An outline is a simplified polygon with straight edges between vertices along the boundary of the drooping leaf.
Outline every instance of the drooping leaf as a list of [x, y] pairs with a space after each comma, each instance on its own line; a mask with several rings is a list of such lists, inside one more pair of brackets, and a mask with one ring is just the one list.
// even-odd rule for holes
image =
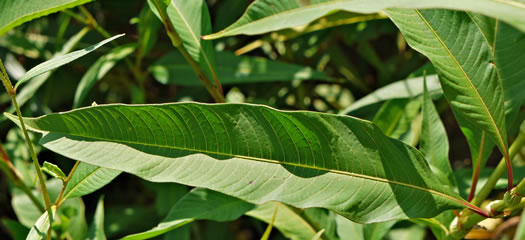
[[419, 149], [425, 157], [435, 175], [441, 182], [455, 188], [456, 184], [455, 177], [452, 170], [448, 156], [449, 148], [448, 140], [445, 128], [443, 124], [428, 92], [426, 83], [425, 81], [424, 88], [422, 112], [423, 116], [420, 142]]
[[289, 239], [295, 240], [308, 239], [312, 239], [316, 233], [316, 229], [307, 222], [303, 218], [300, 214], [284, 204], [277, 202], [269, 202], [258, 206], [254, 209], [246, 213], [247, 216], [250, 216], [265, 222], [269, 224], [272, 220], [273, 214], [277, 207], [277, 212], [276, 217], [274, 223], [274, 227], [278, 229], [283, 235]]
[[[238, 56], [228, 52], [217, 52], [217, 72], [223, 85], [232, 84], [243, 84], [267, 82], [273, 82], [299, 80], [308, 80], [312, 79], [329, 81], [331, 79], [323, 73], [310, 68], [287, 63], [280, 62], [258, 57]], [[157, 81], [166, 84], [174, 84], [186, 86], [202, 86], [202, 83], [195, 74], [190, 66], [178, 52], [174, 52], [165, 56], [155, 63], [150, 69]]]
[[[412, 78], [395, 82], [383, 87], [378, 89], [364, 97], [355, 102], [347, 108], [341, 111], [340, 114], [346, 115], [356, 110], [361, 108], [375, 103], [392, 99], [407, 98], [414, 98], [423, 94], [423, 77], [418, 77], [416, 78]], [[442, 91], [439, 82], [438, 75], [430, 75], [426, 77], [427, 86], [430, 93], [439, 93]]]
[[[26, 240], [37, 240], [46, 239], [45, 237], [50, 226], [50, 219], [48, 214], [48, 210], [40, 216], [30, 231], [26, 238]], [[53, 206], [51, 208], [52, 217], [53, 219], [56, 215], [56, 208], [57, 207]]]
[[0, 35], [2, 35], [11, 29], [15, 27], [31, 20], [37, 18], [56, 12], [69, 8], [84, 4], [93, 0], [48, 0], [44, 1], [36, 0], [26, 0], [22, 1], [10, 0], [0, 1]]
[[126, 57], [133, 52], [136, 48], [136, 44], [128, 44], [126, 45], [120, 46], [113, 49], [112, 51], [98, 59], [88, 70], [84, 75], [80, 81], [76, 91], [73, 104], [73, 108], [77, 108], [80, 107], [88, 93], [97, 81], [101, 79], [121, 60]]
[[[254, 203], [261, 203], [273, 200], [279, 201], [301, 208], [315, 207], [328, 208], [350, 219], [361, 222], [373, 222], [414, 217], [432, 217], [446, 209], [464, 207], [466, 203], [456, 194], [437, 183], [422, 155], [415, 149], [383, 135], [379, 129], [369, 122], [344, 116], [306, 112], [283, 112], [259, 105], [182, 103], [178, 104], [144, 105], [113, 105], [88, 107], [61, 114], [52, 114], [37, 118], [26, 118], [26, 124], [31, 130], [44, 133], [41, 143], [45, 147], [70, 158], [107, 168], [121, 170], [154, 182], [173, 182], [209, 188]], [[16, 117], [8, 114], [9, 119], [17, 122]], [[346, 192], [340, 189], [353, 189]]]
[[110, 182], [119, 175], [121, 171], [105, 168], [81, 162], [77, 168], [68, 184], [64, 193], [64, 199], [65, 199], [83, 196], [95, 191], [101, 188]]
[[63, 55], [56, 56], [53, 58], [36, 66], [28, 71], [26, 73], [17, 83], [15, 87], [19, 86], [23, 83], [33, 78], [57, 68], [75, 60], [95, 50], [109, 42], [117, 38], [124, 36], [126, 34], [120, 34], [107, 39], [100, 42], [87, 48], [73, 52]]
[[238, 199], [216, 192], [202, 188], [196, 188], [187, 194], [178, 202], [174, 205], [166, 218], [154, 228], [145, 232], [129, 235], [123, 238], [127, 240], [135, 240], [152, 238], [170, 231], [196, 220], [230, 221], [236, 219], [246, 212], [255, 207], [254, 205]]
[[214, 39], [223, 37], [243, 34], [248, 35], [252, 35], [264, 33], [306, 24], [335, 10], [343, 10], [360, 13], [371, 13], [380, 11], [389, 8], [439, 8], [463, 10], [476, 12], [503, 20], [525, 32], [525, 21], [523, 17], [525, 14], [525, 4], [518, 0], [501, 1], [479, 0], [453, 1], [444, 0], [436, 1], [431, 0], [409, 1], [400, 1], [378, 0], [374, 1], [358, 0], [327, 0], [309, 1], [287, 0], [255, 0], [248, 8], [241, 18], [225, 29], [217, 33], [212, 34], [205, 37], [207, 39]]
[[[489, 138], [495, 143], [503, 154], [508, 154], [507, 134], [505, 124], [503, 88], [493, 61], [491, 49], [481, 31], [467, 14], [463, 12], [448, 10], [390, 9], [386, 11], [389, 16], [400, 29], [410, 46], [427, 56], [431, 61], [436, 69], [445, 95], [451, 106], [455, 110], [455, 114], [459, 114], [479, 129], [484, 130]], [[444, 23], [442, 19], [448, 19]]]
[[93, 220], [93, 222], [89, 230], [87, 239], [90, 240], [105, 240], [106, 238], [104, 231], [104, 206], [103, 197], [100, 197], [96, 208], [95, 213]]

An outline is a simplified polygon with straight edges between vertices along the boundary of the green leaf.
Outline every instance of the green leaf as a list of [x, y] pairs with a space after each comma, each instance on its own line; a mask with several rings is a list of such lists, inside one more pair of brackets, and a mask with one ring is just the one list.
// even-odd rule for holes
[[81, 162], [77, 168], [68, 184], [64, 193], [64, 199], [65, 199], [83, 196], [93, 192], [101, 188], [110, 182], [119, 175], [121, 171], [105, 168]]
[[[352, 112], [369, 105], [380, 102], [392, 99], [407, 98], [414, 98], [423, 94], [423, 77], [418, 77], [416, 78], [410, 78], [405, 80], [397, 81], [388, 85], [378, 89], [355, 102], [347, 108], [341, 111], [340, 114], [346, 115]], [[439, 82], [438, 75], [430, 75], [426, 77], [427, 86], [430, 93], [439, 93], [442, 91]]]
[[174, 205], [166, 218], [156, 227], [148, 231], [127, 236], [121, 239], [131, 240], [146, 239], [154, 237], [165, 233], [196, 220], [210, 220], [222, 222], [223, 221], [230, 221], [236, 219], [246, 212], [254, 207], [254, 205], [226, 195], [203, 188], [196, 188], [187, 194], [178, 202]]
[[158, 31], [161, 26], [161, 22], [156, 18], [154, 14], [151, 10], [149, 6], [145, 5], [140, 13], [138, 27], [138, 36], [139, 34], [138, 41], [137, 58], [142, 59], [153, 47], [157, 41], [158, 35]]
[[29, 228], [28, 228], [24, 226], [20, 223], [11, 219], [3, 218], [1, 221], [5, 228], [8, 232], [10, 236], [13, 240], [24, 240], [29, 232]]
[[[461, 115], [479, 129], [484, 130], [504, 155], [508, 156], [507, 134], [505, 124], [503, 88], [493, 61], [491, 49], [481, 31], [467, 14], [463, 12], [443, 10], [391, 9], [386, 11], [389, 16], [400, 29], [410, 46], [428, 57], [434, 65], [438, 74], [445, 96], [456, 113]], [[443, 24], [442, 19], [448, 19], [447, 24]]]
[[31, 20], [37, 18], [63, 10], [84, 4], [93, 0], [48, 0], [44, 1], [36, 0], [26, 0], [22, 1], [10, 0], [5, 0], [0, 2], [0, 35], [2, 35], [11, 29], [15, 27]]
[[274, 225], [278, 209], [278, 207], [277, 206], [274, 210], [271, 220], [268, 224], [268, 225], [261, 238], [261, 240], [268, 240], [269, 238]]
[[55, 178], [61, 179], [63, 182], [66, 178], [66, 176], [60, 168], [56, 165], [45, 161], [41, 169], [45, 172], [51, 176]]
[[384, 237], [397, 221], [390, 221], [378, 223], [367, 224], [363, 224], [355, 223], [338, 215], [336, 218], [337, 228], [337, 232], [341, 240], [380, 240], [384, 239]]
[[[416, 149], [383, 135], [379, 129], [369, 122], [345, 116], [307, 112], [294, 112], [278, 111], [264, 106], [236, 104], [213, 104], [181, 103], [154, 105], [112, 105], [88, 107], [61, 114], [52, 114], [37, 118], [26, 118], [26, 124], [30, 130], [44, 133], [41, 143], [45, 147], [69, 158], [104, 167], [128, 172], [148, 180], [158, 182], [172, 182], [208, 188], [254, 203], [262, 203], [272, 200], [279, 201], [301, 208], [316, 207], [327, 208], [350, 219], [361, 222], [373, 222], [416, 217], [432, 217], [447, 209], [464, 207], [467, 203], [455, 193], [445, 188], [436, 181], [422, 155]], [[17, 117], [7, 114], [10, 119], [17, 123]]]
[[274, 223], [274, 227], [278, 229], [286, 238], [296, 240], [311, 239], [315, 236], [316, 232], [315, 228], [306, 221], [303, 218], [300, 214], [284, 204], [277, 202], [267, 202], [246, 213], [247, 216], [250, 216], [265, 222], [270, 223], [272, 219], [275, 209], [278, 209]]
[[[46, 236], [48, 230], [50, 226], [50, 223], [48, 215], [48, 211], [46, 211], [40, 216], [30, 231], [26, 238], [26, 240], [36, 240], [47, 239], [43, 237]], [[51, 206], [52, 218], [55, 218], [56, 214], [56, 208], [55, 206]]]
[[33, 78], [73, 61], [95, 50], [109, 42], [117, 38], [124, 36], [126, 34], [120, 34], [102, 41], [96, 44], [84, 49], [73, 52], [63, 55], [57, 56], [49, 60], [38, 65], [26, 72], [26, 74], [19, 80], [15, 86], [16, 87], [20, 86], [23, 83]]
[[[259, 57], [237, 56], [229, 52], [217, 52], [217, 72], [222, 84], [226, 85], [268, 82], [273, 82], [299, 80], [308, 80], [312, 79], [329, 81], [331, 79], [323, 73], [310, 68], [271, 60]], [[186, 86], [202, 86], [202, 83], [195, 74], [190, 66], [178, 52], [171, 52], [152, 65], [150, 69], [156, 80], [164, 84], [174, 84]]]
[[84, 75], [80, 81], [75, 94], [74, 100], [73, 107], [76, 108], [80, 107], [88, 93], [97, 81], [101, 79], [121, 60], [129, 55], [134, 52], [136, 48], [136, 44], [128, 44], [126, 45], [120, 46], [113, 49], [112, 51], [98, 59], [88, 70]]
[[316, 233], [312, 239], [313, 240], [317, 240], [321, 239], [321, 237], [325, 231], [325, 229], [321, 229], [320, 231]]
[[424, 84], [424, 90], [422, 112], [423, 116], [420, 142], [419, 149], [425, 157], [435, 175], [441, 182], [455, 188], [456, 184], [455, 177], [452, 170], [448, 156], [449, 152], [449, 144], [445, 128], [443, 124], [428, 92], [426, 82]]
[[386, 102], [379, 110], [375, 116], [373, 121], [382, 131], [386, 135], [393, 138], [401, 140], [408, 144], [412, 144], [415, 134], [411, 130], [412, 124], [419, 112], [421, 105], [421, 101], [417, 99], [413, 100], [409, 99], [391, 99]]
[[336, 224], [336, 218], [337, 214], [329, 210], [324, 209], [320, 208], [308, 208], [304, 210], [303, 215], [312, 225], [317, 226], [317, 230], [321, 229], [325, 230], [323, 234], [324, 238], [331, 240], [332, 239], [338, 239], [336, 236], [337, 225]]
[[105, 240], [106, 238], [104, 231], [104, 208], [103, 195], [99, 200], [96, 208], [94, 217], [93, 222], [89, 230], [89, 231], [87, 239], [90, 240]]
[[358, 0], [327, 0], [309, 1], [287, 0], [255, 0], [248, 8], [241, 18], [225, 29], [217, 33], [205, 36], [206, 39], [214, 39], [223, 37], [243, 34], [248, 35], [260, 34], [264, 33], [297, 26], [304, 25], [335, 10], [343, 10], [360, 13], [371, 13], [380, 11], [389, 8], [441, 8], [463, 10], [476, 12], [503, 20], [525, 32], [525, 3], [518, 0], [497, 1], [485, 0], [475, 0], [453, 1], [444, 0], [438, 1], [431, 0], [409, 1], [401, 1], [379, 0], [374, 1]]
[[205, 41], [200, 37], [211, 32], [211, 21], [206, 1], [202, 0], [195, 0], [191, 1], [181, 0], [171, 0], [166, 7], [165, 12], [179, 37], [181, 38], [183, 45], [193, 60], [200, 65], [201, 69], [205, 70], [210, 77], [217, 81], [217, 76], [216, 72], [213, 46], [211, 41]]

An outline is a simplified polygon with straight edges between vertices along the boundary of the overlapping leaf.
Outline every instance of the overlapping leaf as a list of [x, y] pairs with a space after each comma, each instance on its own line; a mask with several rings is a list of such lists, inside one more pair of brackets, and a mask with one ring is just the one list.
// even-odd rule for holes
[[110, 182], [120, 174], [121, 172], [117, 170], [109, 169], [104, 168], [85, 163], [80, 163], [72, 177], [69, 182], [64, 193], [64, 199], [79, 197], [90, 193], [101, 188]]
[[[209, 188], [254, 203], [261, 203], [273, 200], [279, 201], [303, 208], [314, 207], [328, 208], [352, 220], [362, 222], [373, 222], [412, 217], [431, 217], [446, 209], [462, 207], [466, 203], [459, 196], [436, 182], [422, 155], [415, 149], [383, 135], [379, 129], [369, 122], [349, 117], [308, 112], [281, 112], [263, 106], [235, 104], [223, 104], [211, 105], [190, 103], [155, 105], [113, 105], [89, 107], [60, 114], [53, 114], [38, 118], [25, 118], [30, 129], [44, 133], [41, 143], [47, 148], [71, 158], [107, 168], [125, 171], [154, 182], [173, 182]], [[17, 119], [9, 115], [15, 123]]]
[[508, 150], [507, 135], [505, 124], [503, 88], [493, 61], [491, 48], [480, 30], [472, 20], [467, 13], [449, 10], [388, 9], [387, 13], [394, 22], [400, 29], [411, 46], [428, 57], [432, 62], [438, 73], [445, 96], [455, 111], [479, 129], [483, 129], [499, 148], [503, 154], [507, 154]]
[[19, 25], [32, 20], [33, 19], [47, 15], [64, 9], [71, 8], [89, 2], [93, 0], [48, 0], [44, 1], [38, 0], [26, 0], [22, 1], [10, 0], [0, 1], [0, 35], [2, 35], [9, 30]]
[[441, 0], [437, 1], [433, 0], [423, 0], [415, 1], [403, 0], [399, 1], [381, 0], [372, 1], [362, 0], [322, 0], [312, 1], [290, 0], [257, 0], [252, 3], [242, 17], [236, 22], [220, 32], [205, 37], [211, 39], [242, 34], [251, 35], [264, 33], [306, 24], [335, 10], [343, 10], [361, 13], [371, 13], [380, 11], [389, 8], [442, 8], [471, 11], [481, 13], [492, 17], [501, 19], [525, 32], [525, 3], [517, 0], [494, 1], [488, 0], [467, 0], [461, 1]]

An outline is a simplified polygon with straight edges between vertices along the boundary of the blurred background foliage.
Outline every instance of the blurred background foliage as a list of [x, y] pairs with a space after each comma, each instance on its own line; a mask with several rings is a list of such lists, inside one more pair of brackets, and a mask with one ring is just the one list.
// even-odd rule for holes
[[[334, 12], [307, 25], [258, 36], [235, 36], [214, 41], [217, 68], [227, 101], [262, 104], [280, 109], [343, 113], [373, 121], [388, 135], [416, 145], [419, 141], [422, 76], [426, 72], [429, 87], [447, 130], [451, 148], [450, 158], [457, 174], [461, 194], [467, 195], [471, 173], [468, 147], [446, 102], [441, 96], [440, 88], [432, 66], [424, 56], [409, 48], [394, 24], [382, 14], [363, 15], [345, 12]], [[17, 27], [0, 37], [0, 54], [12, 79], [20, 78], [26, 70], [62, 51], [69, 51], [68, 44], [78, 42], [73, 49], [85, 48], [106, 38], [105, 34], [114, 35], [122, 33], [127, 35], [90, 54], [53, 72], [34, 79], [18, 92], [25, 100], [23, 110], [25, 116], [35, 116], [90, 105], [94, 102], [99, 104], [118, 103], [160, 103], [185, 101], [214, 102], [188, 65], [172, 45], [161, 24], [144, 0], [102, 0], [86, 4], [85, 8], [97, 22], [101, 29], [85, 28], [86, 12], [78, 7], [34, 20]], [[100, 197], [104, 195], [106, 236], [111, 239], [151, 228], [164, 218], [173, 204], [191, 189], [183, 185], [150, 183], [128, 174], [122, 174], [104, 188], [64, 206], [61, 210], [73, 232], [87, 231], [86, 222], [91, 223]], [[232, 222], [198, 221], [169, 233], [166, 239], [259, 239], [266, 227], [263, 217], [244, 216]], [[28, 213], [28, 199], [7, 183], [7, 178], [2, 174], [0, 188], [1, 219], [0, 238], [5, 240], [12, 231], [24, 232], [37, 217]], [[21, 133], [9, 122], [2, 119], [0, 131], [6, 150], [14, 164], [24, 175], [28, 186], [35, 186], [32, 166]], [[251, 0], [208, 0], [214, 32], [220, 31], [240, 17]], [[390, 224], [393, 229], [385, 237], [398, 240], [408, 235], [412, 239], [423, 239], [430, 236], [423, 227], [407, 221]], [[75, 162], [40, 148], [41, 159], [57, 164], [66, 172]], [[319, 210], [295, 211], [321, 226], [323, 218], [335, 218], [334, 214]], [[5, 112], [10, 110], [10, 102], [7, 93], [1, 92], [0, 105]], [[284, 239], [284, 234], [274, 230], [270, 239]], [[335, 227], [325, 226], [327, 236], [336, 235]], [[492, 166], [500, 156], [493, 155], [487, 166]], [[490, 173], [490, 169], [485, 169], [480, 181]], [[504, 179], [498, 188], [505, 189]], [[50, 192], [60, 191], [51, 187]]]

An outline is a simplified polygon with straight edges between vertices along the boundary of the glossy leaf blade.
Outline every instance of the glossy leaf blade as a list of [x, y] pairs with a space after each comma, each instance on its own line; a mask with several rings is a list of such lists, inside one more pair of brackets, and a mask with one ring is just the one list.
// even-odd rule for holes
[[[312, 79], [321, 80], [332, 80], [325, 74], [307, 67], [275, 61], [259, 57], [237, 56], [228, 52], [217, 52], [217, 72], [223, 85], [232, 84], [243, 84], [267, 82], [276, 82], [298, 80], [308, 80]], [[156, 80], [164, 84], [175, 84], [185, 86], [202, 86], [202, 83], [195, 74], [190, 66], [179, 53], [175, 52], [165, 56], [151, 66], [150, 70], [153, 74]]]
[[11, 29], [15, 27], [31, 20], [37, 18], [56, 12], [69, 8], [84, 4], [93, 0], [48, 0], [44, 1], [36, 0], [26, 0], [22, 1], [10, 0], [0, 1], [0, 35], [2, 35]]
[[496, 143], [502, 153], [506, 155], [508, 151], [507, 134], [505, 124], [503, 88], [493, 61], [491, 49], [480, 30], [466, 13], [448, 10], [391, 9], [386, 12], [400, 29], [410, 46], [427, 56], [432, 62], [438, 73], [445, 96], [453, 109], [477, 127], [486, 131], [488, 136]]
[[223, 37], [243, 34], [248, 35], [254, 35], [302, 25], [306, 24], [335, 10], [343, 10], [360, 13], [371, 13], [380, 11], [389, 8], [440, 8], [470, 11], [479, 13], [503, 20], [525, 32], [525, 3], [517, 0], [494, 1], [488, 0], [466, 0], [462, 1], [442, 0], [438, 1], [428, 0], [413, 1], [405, 0], [398, 1], [382, 0], [371, 1], [361, 0], [324, 0], [312, 1], [290, 0], [257, 0], [252, 3], [240, 19], [225, 29], [217, 33], [206, 36], [207, 39], [214, 39]]
[[246, 202], [208, 189], [200, 188], [196, 188], [187, 194], [173, 206], [166, 218], [154, 228], [145, 232], [129, 235], [122, 239], [131, 240], [148, 239], [165, 233], [173, 230], [195, 220], [231, 221], [236, 219], [246, 212], [255, 207], [254, 205]]
[[110, 182], [119, 175], [121, 171], [110, 169], [92, 165], [87, 163], [81, 162], [73, 175], [66, 188], [64, 195], [64, 199], [65, 199], [83, 196], [95, 191], [101, 188]]
[[[415, 149], [383, 135], [379, 129], [369, 122], [349, 117], [309, 112], [285, 112], [258, 105], [181, 103], [154, 105], [111, 105], [90, 107], [59, 114], [52, 114], [39, 118], [26, 118], [26, 124], [30, 129], [44, 133], [41, 143], [46, 147], [67, 157], [103, 167], [125, 171], [154, 182], [174, 182], [212, 189], [254, 203], [262, 203], [273, 200], [279, 201], [301, 208], [315, 207], [328, 208], [357, 222], [373, 222], [412, 217], [431, 217], [446, 209], [462, 207], [466, 203], [459, 196], [436, 182], [422, 155]], [[16, 117], [9, 115], [10, 119], [16, 122]]]

